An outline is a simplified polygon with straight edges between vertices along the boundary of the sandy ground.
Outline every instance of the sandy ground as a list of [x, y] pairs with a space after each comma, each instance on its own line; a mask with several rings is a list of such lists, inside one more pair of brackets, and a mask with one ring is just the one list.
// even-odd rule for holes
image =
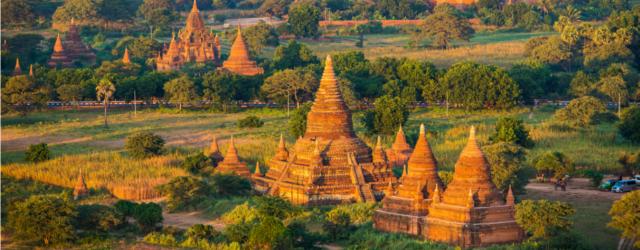
[[224, 229], [225, 225], [221, 221], [208, 219], [203, 216], [201, 212], [186, 212], [182, 213], [163, 213], [163, 219], [164, 217], [163, 224], [165, 226], [171, 226], [179, 228], [184, 229], [188, 228], [195, 224], [212, 225], [216, 230], [220, 231]]
[[573, 178], [568, 184], [566, 191], [554, 191], [554, 185], [547, 183], [538, 183], [533, 180], [526, 187], [527, 190], [532, 190], [538, 192], [546, 197], [559, 199], [562, 200], [573, 200], [592, 201], [596, 202], [605, 199], [613, 201], [618, 200], [624, 193], [615, 193], [602, 191], [595, 189], [590, 186], [589, 179], [583, 178]]

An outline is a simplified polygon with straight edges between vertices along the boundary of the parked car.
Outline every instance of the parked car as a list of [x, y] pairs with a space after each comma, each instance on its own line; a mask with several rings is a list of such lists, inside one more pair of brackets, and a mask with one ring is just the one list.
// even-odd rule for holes
[[605, 181], [599, 186], [599, 189], [607, 191], [611, 191], [612, 188], [618, 180], [614, 179], [610, 179]]
[[627, 192], [632, 191], [635, 189], [636, 185], [636, 180], [624, 180], [616, 182], [612, 188], [612, 192]]
[[640, 175], [636, 175], [632, 178], [636, 180], [636, 183], [640, 182]]

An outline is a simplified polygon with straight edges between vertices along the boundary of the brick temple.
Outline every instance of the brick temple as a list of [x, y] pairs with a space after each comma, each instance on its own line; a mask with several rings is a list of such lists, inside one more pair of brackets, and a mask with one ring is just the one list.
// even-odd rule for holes
[[[227, 151], [227, 152], [222, 161], [218, 162], [216, 167], [215, 172], [226, 173], [230, 173], [249, 178], [251, 174], [246, 164], [246, 163], [240, 161], [237, 151], [235, 147], [234, 139], [232, 136]], [[215, 150], [217, 150], [217, 144], [214, 137], [214, 142], [216, 146]]]
[[265, 73], [264, 72], [263, 68], [259, 67], [255, 61], [251, 60], [248, 49], [241, 32], [240, 26], [239, 25], [236, 38], [231, 46], [228, 59], [224, 62], [222, 67], [227, 70], [236, 74], [250, 76], [257, 75]]
[[390, 182], [395, 183], [396, 179], [380, 145], [374, 151], [355, 135], [352, 124], [351, 113], [344, 101], [337, 82], [333, 69], [331, 57], [327, 56], [325, 67], [315, 101], [307, 117], [307, 127], [304, 135], [296, 141], [291, 150], [287, 149], [283, 139], [281, 139], [276, 154], [268, 163], [269, 168], [265, 175], [257, 174], [252, 177], [256, 190], [270, 195], [281, 196], [295, 204], [308, 205], [318, 205], [337, 204], [355, 202], [374, 202], [382, 198], [384, 190]]
[[72, 20], [63, 40], [58, 33], [56, 39], [51, 57], [47, 64], [53, 68], [61, 68], [72, 67], [76, 63], [82, 63], [88, 65], [93, 65], [96, 61], [96, 56], [91, 47], [83, 43], [77, 26], [73, 20]]
[[[432, 183], [431, 187], [427, 184], [425, 188], [416, 188], [414, 192], [409, 192], [411, 188], [402, 188], [409, 183], [415, 183], [415, 178], [410, 178], [412, 170], [408, 168], [406, 176], [402, 177], [397, 191], [383, 201], [383, 207], [377, 210], [374, 216], [374, 227], [380, 230], [392, 232], [400, 232], [418, 236], [427, 239], [459, 246], [464, 248], [475, 247], [484, 247], [488, 245], [518, 242], [523, 239], [524, 233], [514, 219], [514, 197], [510, 188], [505, 198], [491, 181], [490, 167], [475, 138], [475, 130], [472, 126], [469, 139], [456, 164], [453, 179], [444, 191], [438, 182], [433, 180], [432, 174], [425, 175], [427, 183]], [[426, 170], [430, 173], [436, 170], [434, 157], [420, 157], [424, 159], [432, 159], [427, 161], [421, 161], [423, 165], [434, 165], [428, 168], [423, 168], [422, 173]], [[411, 161], [422, 143], [420, 138], [409, 161], [410, 166], [416, 163]], [[428, 192], [425, 203], [416, 202], [425, 191]], [[415, 207], [409, 207], [412, 201]], [[424, 211], [424, 204], [429, 204]], [[411, 200], [410, 196], [416, 196]], [[421, 128], [421, 139], [423, 133]]]
[[393, 143], [390, 149], [387, 149], [386, 153], [389, 160], [391, 164], [395, 167], [403, 167], [407, 162], [411, 154], [412, 150], [411, 146], [407, 143], [405, 134], [401, 126], [400, 126]]
[[203, 63], [211, 62], [219, 64], [221, 56], [221, 46], [219, 37], [206, 29], [204, 20], [202, 18], [198, 9], [196, 0], [194, 0], [192, 8], [187, 17], [185, 27], [179, 31], [177, 37], [173, 35], [168, 49], [164, 51], [156, 58], [156, 67], [158, 71], [166, 71], [179, 70], [184, 64], [192, 62]]
[[73, 64], [72, 60], [67, 54], [67, 53], [64, 48], [60, 35], [58, 34], [53, 48], [53, 52], [47, 64], [51, 67], [54, 68], [62, 68], [71, 67]]

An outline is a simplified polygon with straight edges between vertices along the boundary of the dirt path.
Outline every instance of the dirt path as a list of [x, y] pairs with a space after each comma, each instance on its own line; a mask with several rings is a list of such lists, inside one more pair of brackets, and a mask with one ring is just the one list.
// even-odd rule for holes
[[218, 231], [224, 230], [225, 224], [220, 221], [208, 219], [204, 217], [201, 212], [185, 212], [183, 213], [163, 213], [163, 224], [166, 226], [171, 226], [183, 229], [186, 229], [196, 224], [211, 225]]
[[584, 178], [573, 178], [568, 185], [566, 191], [554, 191], [554, 185], [549, 183], [538, 183], [533, 181], [526, 186], [526, 190], [534, 190], [547, 197], [570, 200], [594, 201], [598, 201], [605, 199], [612, 201], [618, 200], [623, 194], [619, 193], [615, 193], [597, 190], [589, 187], [589, 180]]

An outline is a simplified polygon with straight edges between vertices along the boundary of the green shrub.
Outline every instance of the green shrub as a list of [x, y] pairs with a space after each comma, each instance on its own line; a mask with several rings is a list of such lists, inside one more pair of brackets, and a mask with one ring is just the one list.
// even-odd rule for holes
[[537, 170], [542, 172], [553, 173], [553, 175], [556, 179], [561, 178], [568, 174], [572, 173], [574, 169], [573, 163], [563, 154], [559, 152], [546, 152], [536, 157], [533, 161], [533, 165]]
[[366, 111], [362, 121], [365, 125], [368, 134], [383, 134], [392, 135], [397, 131], [398, 127], [403, 125], [407, 121], [409, 114], [409, 109], [406, 103], [406, 101], [399, 97], [393, 97], [386, 95], [377, 99], [374, 103], [374, 110]]
[[574, 99], [565, 107], [556, 111], [555, 116], [556, 119], [562, 122], [564, 122], [576, 127], [586, 127], [590, 125], [599, 123], [604, 115], [600, 114], [607, 112], [606, 108], [602, 102], [594, 97], [588, 96], [584, 96], [579, 98]]
[[354, 224], [354, 225], [358, 225], [366, 223], [371, 221], [375, 210], [378, 206], [374, 203], [355, 203], [353, 204], [341, 205], [337, 206], [328, 212], [327, 213], [327, 217], [331, 217], [331, 214], [341, 214], [339, 213], [346, 214], [349, 218], [350, 222]]
[[236, 224], [249, 223], [253, 221], [258, 218], [258, 212], [254, 207], [249, 206], [248, 201], [242, 204], [235, 207], [230, 211], [226, 213], [222, 216], [222, 221], [228, 224]]
[[204, 155], [205, 154], [201, 152], [199, 153], [187, 156], [181, 165], [182, 168], [194, 174], [201, 174], [207, 172], [207, 170], [212, 171], [212, 160], [208, 157]]
[[527, 232], [532, 235], [532, 239], [549, 239], [561, 232], [567, 232], [572, 228], [572, 223], [569, 217], [575, 213], [575, 209], [570, 204], [558, 201], [554, 202], [546, 200], [525, 200], [516, 205], [516, 209], [515, 218], [517, 223]]
[[114, 205], [114, 207], [118, 213], [126, 217], [133, 216], [135, 208], [137, 204], [126, 200], [118, 200]]
[[88, 230], [97, 230], [101, 231], [106, 232], [119, 226], [123, 223], [123, 216], [117, 212], [115, 208], [103, 205], [95, 204], [90, 205], [82, 205], [77, 207], [78, 215], [76, 222], [77, 228]]
[[29, 197], [27, 200], [14, 204], [11, 208], [8, 215], [9, 228], [11, 228], [13, 233], [13, 238], [25, 240], [34, 241], [38, 241], [45, 245], [64, 243], [69, 241], [75, 237], [75, 231], [72, 224], [77, 214], [76, 207], [69, 200], [56, 195], [39, 195]]
[[514, 118], [506, 117], [502, 117], [497, 120], [494, 134], [490, 136], [490, 141], [494, 143], [497, 142], [501, 142], [514, 143], [519, 145], [525, 147], [529, 148], [533, 146], [533, 141], [529, 137], [529, 133], [527, 129], [523, 126], [523, 121]]
[[40, 162], [45, 161], [50, 159], [51, 155], [51, 153], [46, 143], [41, 143], [37, 144], [34, 144], [30, 145], [25, 153], [25, 160], [29, 162]]
[[263, 126], [264, 124], [263, 120], [262, 122], [257, 116], [250, 115], [252, 116], [248, 116], [238, 121], [237, 126], [240, 128], [258, 128]]
[[626, 110], [623, 114], [621, 118], [621, 122], [618, 126], [619, 132], [621, 136], [635, 143], [640, 143], [640, 108], [634, 107]]
[[248, 249], [293, 249], [293, 241], [289, 235], [288, 231], [281, 220], [272, 216], [266, 216], [261, 218], [258, 224], [253, 227], [249, 233], [249, 236], [247, 241]]
[[158, 188], [162, 194], [166, 196], [167, 200], [167, 209], [172, 212], [188, 209], [195, 209], [200, 202], [206, 198], [209, 188], [202, 180], [189, 176], [182, 176], [172, 179], [169, 183], [159, 186]]
[[223, 174], [217, 173], [209, 178], [209, 183], [211, 191], [215, 194], [219, 196], [237, 196], [246, 195], [251, 192], [251, 184], [249, 180], [234, 174]]
[[214, 227], [210, 225], [197, 224], [188, 228], [184, 234], [185, 238], [190, 239], [194, 241], [198, 241], [203, 240], [211, 241], [220, 236], [222, 236], [220, 232], [216, 231]]
[[438, 171], [438, 175], [442, 181], [445, 186], [446, 186], [452, 181], [453, 177], [453, 172], [449, 171]]
[[592, 184], [594, 187], [598, 187], [601, 183], [604, 177], [604, 176], [602, 173], [595, 170], [585, 170], [583, 174], [591, 180]]
[[152, 232], [148, 234], [143, 238], [143, 241], [147, 243], [165, 246], [178, 246], [178, 242], [175, 237], [171, 234], [169, 234], [158, 232]]
[[138, 158], [144, 158], [161, 154], [163, 147], [165, 143], [164, 139], [159, 136], [149, 132], [140, 132], [135, 134], [128, 137], [126, 142], [125, 147], [131, 157]]
[[312, 104], [311, 102], [302, 105], [300, 107], [293, 111], [289, 120], [288, 125], [290, 133], [296, 138], [303, 136], [306, 130], [307, 115], [311, 108]]
[[141, 228], [145, 230], [150, 230], [154, 228], [159, 223], [163, 221], [162, 208], [158, 204], [154, 203], [142, 203], [135, 206], [133, 213], [133, 217]]

